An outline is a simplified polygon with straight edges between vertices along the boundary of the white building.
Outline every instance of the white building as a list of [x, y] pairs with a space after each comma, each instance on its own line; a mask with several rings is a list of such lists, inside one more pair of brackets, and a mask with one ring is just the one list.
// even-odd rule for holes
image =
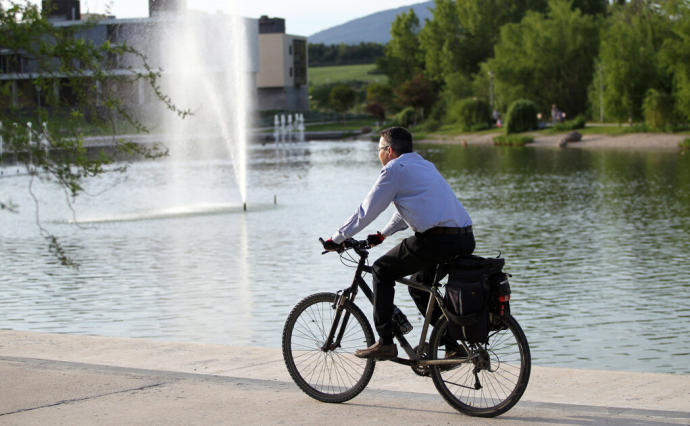
[[308, 98], [308, 79], [307, 70], [308, 58], [307, 41], [306, 37], [285, 34], [285, 19], [262, 16], [259, 20], [259, 72], [257, 77], [258, 99], [258, 109], [263, 110], [279, 110], [302, 111], [309, 109]]
[[[241, 65], [254, 83], [255, 106], [260, 110], [308, 110], [307, 77], [307, 59], [306, 38], [284, 34], [284, 20], [277, 18], [268, 19], [263, 16], [261, 20], [246, 18], [242, 19], [244, 27], [249, 28], [246, 38], [248, 57]], [[186, 10], [186, 0], [149, 0], [149, 18], [117, 19], [111, 16], [89, 17], [93, 19], [94, 25], [85, 28], [79, 35], [95, 43], [125, 43], [135, 47], [144, 53], [153, 67], [163, 67], [165, 73], [173, 74], [179, 71], [165, 66], [164, 59], [171, 49], [175, 49], [176, 37], [180, 37], [179, 43], [184, 43], [176, 30], [176, 25], [181, 22], [180, 11]], [[230, 73], [234, 63], [228, 67], [228, 55], [232, 55], [232, 47], [223, 36], [233, 20], [228, 15], [195, 12], [187, 14], [187, 21], [194, 20], [194, 32], [204, 47], [201, 54], [190, 59], [191, 65], [204, 68], [205, 73]], [[33, 60], [0, 47], [0, 80], [10, 81], [11, 95], [8, 101], [14, 106], [31, 108], [42, 101], [31, 83], [38, 70]], [[81, 25], [80, 4], [79, 0], [53, 0], [50, 19], [56, 26]], [[122, 96], [130, 106], [145, 111], [148, 105], [156, 97], [144, 83], [134, 87], [121, 87]], [[54, 89], [65, 101], [70, 102], [69, 86], [54, 75]], [[107, 71], [111, 75], [127, 73], [126, 64], [115, 64]], [[43, 1], [44, 9], [49, 2]]]

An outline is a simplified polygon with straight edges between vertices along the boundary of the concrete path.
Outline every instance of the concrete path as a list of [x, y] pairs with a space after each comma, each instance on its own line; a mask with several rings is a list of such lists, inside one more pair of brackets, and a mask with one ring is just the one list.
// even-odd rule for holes
[[495, 424], [590, 424], [643, 425], [690, 424], [690, 376], [534, 367], [528, 388], [521, 402], [498, 419], [476, 419], [459, 414], [438, 395], [431, 380], [416, 376], [406, 367], [390, 363], [378, 363], [372, 380], [366, 390], [356, 398], [344, 404], [324, 404], [309, 398], [293, 384], [284, 366], [280, 349], [252, 348], [128, 339], [53, 334], [0, 330], [0, 425], [184, 424]]

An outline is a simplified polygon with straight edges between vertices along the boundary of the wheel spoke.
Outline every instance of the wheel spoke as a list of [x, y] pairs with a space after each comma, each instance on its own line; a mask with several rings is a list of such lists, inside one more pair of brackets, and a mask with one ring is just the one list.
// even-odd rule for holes
[[[491, 335], [485, 349], [474, 349], [470, 356], [472, 361], [451, 370], [445, 371], [439, 367], [432, 368], [432, 377], [437, 388], [448, 402], [457, 409], [468, 414], [483, 416], [494, 416], [506, 411], [518, 401], [524, 391], [529, 377], [530, 363], [529, 352], [526, 340], [517, 322], [510, 318], [507, 322], [507, 328]], [[432, 359], [443, 359], [445, 351], [439, 345], [447, 325], [445, 320], [432, 335]], [[478, 377], [481, 389], [475, 389], [475, 383]], [[479, 367], [477, 375], [473, 372]]]
[[361, 360], [353, 356], [353, 351], [361, 345], [369, 346], [374, 343], [373, 332], [363, 313], [349, 301], [345, 302], [340, 319], [341, 324], [336, 329], [335, 339], [340, 331], [344, 317], [348, 317], [347, 325], [343, 331], [339, 347], [324, 352], [322, 348], [332, 328], [336, 311], [332, 306], [336, 296], [328, 293], [323, 293], [306, 298], [295, 307], [286, 322], [283, 338], [283, 351], [288, 369], [296, 383], [309, 395], [322, 401], [333, 402], [341, 402], [356, 396], [366, 385], [371, 377], [375, 363], [370, 360]]

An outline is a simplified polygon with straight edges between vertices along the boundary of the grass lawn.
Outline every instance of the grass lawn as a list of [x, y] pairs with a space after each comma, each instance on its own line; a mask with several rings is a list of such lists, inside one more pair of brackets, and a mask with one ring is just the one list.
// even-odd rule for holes
[[360, 81], [368, 83], [377, 82], [383, 83], [387, 81], [387, 77], [382, 74], [368, 74], [376, 68], [376, 64], [365, 64], [363, 65], [346, 65], [342, 66], [310, 67], [308, 73], [309, 84], [313, 86], [339, 82], [356, 81]]

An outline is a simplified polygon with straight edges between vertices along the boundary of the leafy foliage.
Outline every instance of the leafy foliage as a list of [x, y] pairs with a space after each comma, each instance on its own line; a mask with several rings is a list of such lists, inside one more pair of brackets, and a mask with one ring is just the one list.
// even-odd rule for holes
[[433, 83], [420, 72], [402, 83], [395, 89], [395, 96], [399, 104], [413, 107], [418, 110], [422, 118], [424, 117], [424, 111], [430, 109], [436, 100], [437, 96], [437, 91]]
[[556, 103], [569, 114], [577, 114], [585, 112], [587, 108], [587, 94], [583, 87], [588, 87], [591, 81], [598, 42], [598, 19], [588, 15], [582, 15], [579, 10], [572, 10], [572, 1], [562, 0], [550, 0], [548, 14], [529, 12], [521, 22], [516, 24], [508, 24], [502, 27], [500, 39], [495, 48], [496, 56], [483, 65], [484, 70], [493, 72], [499, 106], [505, 106], [517, 99], [524, 98], [533, 99], [540, 111], [549, 111], [551, 104]]
[[600, 50], [600, 61], [602, 68], [602, 82], [604, 89], [604, 106], [607, 116], [620, 122], [629, 121], [640, 121], [642, 117], [642, 104], [645, 95], [650, 88], [661, 88], [667, 84], [668, 79], [659, 63], [657, 56], [669, 31], [664, 19], [659, 13], [659, 9], [651, 2], [636, 1], [624, 7], [616, 7], [608, 20], [608, 25], [603, 31]]
[[566, 131], [584, 128], [586, 123], [586, 118], [582, 113], [573, 119], [560, 123], [555, 123], [552, 128], [557, 131]]
[[483, 100], [475, 98], [469, 98], [456, 102], [450, 110], [449, 114], [461, 127], [462, 131], [479, 130], [489, 128], [491, 124], [491, 110], [487, 102]]
[[366, 100], [368, 104], [375, 104], [379, 105], [385, 109], [383, 110], [390, 110], [393, 105], [393, 89], [391, 85], [386, 83], [373, 83], [368, 86], [366, 92]]
[[[436, 0], [432, 17], [418, 33], [418, 22], [412, 12], [398, 16], [392, 30], [393, 37], [385, 51], [385, 58], [378, 61], [379, 69], [389, 76], [392, 86], [398, 87], [421, 73], [435, 85], [438, 95], [432, 108], [435, 120], [453, 115], [444, 113], [459, 100], [474, 97], [493, 101], [490, 106], [504, 112], [513, 101], [524, 98], [534, 100], [538, 110], [546, 114], [554, 103], [570, 117], [587, 113], [602, 120], [639, 121], [643, 119], [643, 102], [649, 89], [673, 96], [676, 119], [690, 120], [690, 3], [686, 0], [632, 0], [628, 1], [584, 0], [526, 0], [518, 2], [503, 0]], [[410, 106], [398, 99], [402, 106]]]
[[513, 102], [508, 110], [507, 117], [506, 134], [517, 133], [536, 129], [538, 125], [537, 120], [537, 108], [535, 103], [529, 100], [522, 99]]
[[398, 15], [392, 24], [391, 31], [391, 39], [386, 46], [385, 51], [386, 55], [377, 61], [377, 65], [380, 70], [389, 77], [391, 84], [395, 86], [411, 78], [420, 72], [423, 68], [424, 58], [418, 35], [419, 31], [419, 20], [413, 9], [410, 9], [408, 13], [403, 13]]
[[690, 3], [682, 0], [664, 2], [666, 15], [672, 17], [668, 26], [669, 30], [664, 40], [660, 54], [660, 62], [672, 76], [672, 92], [675, 99], [675, 106], [677, 113], [687, 121], [690, 121]]
[[[97, 45], [79, 36], [90, 28], [90, 23], [66, 26], [57, 26], [48, 21], [33, 3], [7, 0], [0, 9], [0, 45], [10, 56], [9, 68], [31, 65], [32, 70], [22, 87], [30, 93], [23, 93], [9, 80], [0, 81], [0, 122], [5, 123], [0, 130], [6, 150], [26, 154], [17, 156], [31, 176], [31, 184], [35, 178], [56, 182], [65, 192], [68, 204], [82, 192], [84, 179], [104, 172], [104, 166], [112, 162], [111, 157], [102, 152], [97, 156], [88, 155], [83, 143], [86, 127], [107, 125], [120, 152], [131, 158], [135, 156], [155, 158], [166, 154], [159, 146], [149, 148], [115, 137], [116, 122], [124, 121], [137, 132], [148, 132], [147, 127], [133, 116], [118, 93], [118, 87], [146, 83], [165, 106], [183, 118], [191, 113], [180, 109], [159, 89], [160, 71], [152, 68], [144, 54], [126, 43], [111, 44], [107, 42]], [[63, 264], [72, 266], [76, 265], [53, 235], [42, 225], [38, 212], [38, 201], [29, 188], [35, 203], [37, 224], [50, 249]], [[25, 126], [8, 123], [26, 122], [28, 118], [36, 124], [31, 129], [31, 139]], [[17, 211], [18, 207], [9, 202], [0, 204], [3, 210]], [[44, 133], [39, 123], [48, 122], [48, 131]], [[44, 146], [29, 142], [44, 138]], [[126, 163], [113, 169], [121, 171], [126, 170]], [[38, 93], [40, 100], [32, 101]], [[62, 155], [48, 154], [49, 150]], [[117, 73], [109, 72], [115, 68], [119, 69]]]
[[350, 109], [354, 105], [356, 98], [356, 91], [349, 86], [344, 84], [337, 84], [330, 90], [329, 97], [329, 102], [334, 111], [339, 113], [343, 113]]
[[669, 94], [660, 92], [654, 89], [650, 89], [647, 93], [643, 102], [644, 123], [651, 129], [664, 129], [671, 126], [675, 123], [674, 110], [674, 98]]
[[510, 134], [506, 135], [500, 135], [493, 138], [494, 145], [509, 146], [523, 146], [534, 141], [534, 138], [531, 136], [521, 135]]
[[414, 107], [407, 107], [402, 110], [395, 115], [393, 119], [394, 124], [398, 126], [406, 127], [410, 127], [416, 123], [416, 113]]

